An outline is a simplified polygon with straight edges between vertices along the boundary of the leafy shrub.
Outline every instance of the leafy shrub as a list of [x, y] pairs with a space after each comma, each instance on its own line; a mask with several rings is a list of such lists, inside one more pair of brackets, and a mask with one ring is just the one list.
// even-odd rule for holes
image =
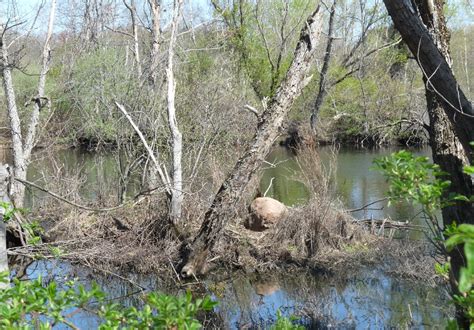
[[[397, 200], [404, 199], [421, 205], [425, 213], [435, 226], [437, 222], [435, 212], [457, 200], [468, 202], [473, 202], [473, 196], [451, 195], [446, 195], [446, 190], [452, 182], [443, 179], [446, 175], [437, 165], [429, 163], [428, 158], [424, 157], [416, 157], [407, 151], [400, 151], [390, 156], [375, 160], [375, 167], [382, 171], [388, 182], [390, 182], [389, 195], [390, 200]], [[453, 223], [443, 231], [437, 226], [439, 238], [447, 237], [443, 244], [447, 252], [451, 251], [457, 246], [463, 246], [466, 263], [466, 267], [461, 267], [457, 287], [459, 294], [453, 294], [453, 301], [462, 309], [465, 316], [470, 322], [470, 328], [474, 329], [474, 225], [466, 224], [457, 225]], [[451, 271], [451, 265], [447, 264], [443, 265], [436, 264], [436, 271], [440, 274], [445, 276]], [[464, 173], [474, 175], [474, 166], [465, 166]], [[457, 323], [450, 323], [449, 328], [457, 329]]]
[[[198, 329], [202, 326], [196, 318], [197, 314], [202, 311], [211, 311], [216, 304], [209, 296], [194, 300], [190, 292], [187, 292], [185, 296], [176, 297], [154, 292], [144, 296], [144, 306], [140, 309], [133, 307], [126, 307], [116, 304], [105, 304], [105, 295], [97, 285], [93, 284], [91, 290], [86, 290], [83, 286], [72, 281], [65, 283], [65, 288], [59, 288], [57, 283], [53, 281], [44, 285], [41, 278], [30, 281], [22, 281], [14, 279], [12, 285], [0, 290], [0, 329], [49, 329], [54, 326], [61, 325], [76, 328], [69, 319], [78, 310], [95, 305], [99, 306], [97, 314], [104, 320], [98, 328], [102, 330], [118, 329]], [[8, 283], [8, 273], [0, 273], [0, 282]]]

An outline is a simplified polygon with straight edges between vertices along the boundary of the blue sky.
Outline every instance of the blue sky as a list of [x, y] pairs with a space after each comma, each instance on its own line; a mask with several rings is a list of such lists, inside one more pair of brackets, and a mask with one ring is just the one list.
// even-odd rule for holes
[[[467, 12], [468, 9], [459, 7], [457, 11], [457, 15], [451, 23], [456, 26], [463, 25], [469, 25], [474, 24], [474, 11]], [[19, 10], [21, 14], [32, 14], [32, 12], [42, 1], [42, 0], [16, 0]], [[197, 6], [202, 6], [208, 3], [210, 0], [187, 0], [186, 3], [190, 3]], [[455, 5], [466, 0], [448, 0], [448, 3], [451, 3]], [[66, 0], [58, 0], [59, 5]], [[0, 3], [4, 3], [8, 0], [0, 0]], [[166, 0], [163, 2], [167, 3], [171, 2], [171, 0]], [[49, 2], [48, 0], [43, 0], [44, 1]], [[139, 4], [140, 0], [137, 1]]]

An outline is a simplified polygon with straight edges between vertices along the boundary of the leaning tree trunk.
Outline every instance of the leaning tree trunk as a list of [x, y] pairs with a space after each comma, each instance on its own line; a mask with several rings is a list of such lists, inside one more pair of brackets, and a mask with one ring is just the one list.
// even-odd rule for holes
[[[446, 90], [434, 88], [436, 81], [444, 77], [435, 73], [431, 75], [424, 74], [426, 101], [430, 124], [429, 136], [434, 162], [440, 166], [441, 170], [447, 173], [451, 184], [446, 196], [453, 193], [468, 196], [472, 196], [472, 181], [470, 176], [463, 173], [463, 166], [469, 164], [469, 149], [465, 149], [458, 136], [460, 129], [456, 130], [459, 121], [473, 121], [468, 118], [463, 118], [461, 114], [451, 114], [452, 119], [459, 119], [454, 123], [450, 121], [449, 113], [453, 111], [453, 107], [445, 100]], [[451, 69], [451, 58], [449, 48], [449, 33], [443, 13], [444, 0], [415, 0], [416, 5], [421, 18], [431, 38], [431, 45], [437, 48], [437, 55], [443, 57], [443, 64], [446, 70]], [[459, 201], [442, 209], [443, 222], [445, 227], [453, 223], [474, 223], [474, 210], [471, 203]], [[458, 293], [457, 284], [460, 269], [465, 263], [461, 249], [454, 249], [450, 254], [452, 270], [450, 278], [453, 292]], [[411, 36], [401, 31], [405, 31], [399, 27], [401, 21], [393, 17], [399, 14], [390, 9], [398, 7], [394, 5], [390, 6], [387, 4], [390, 13], [394, 19], [395, 25], [401, 33], [404, 40]], [[461, 324], [466, 324], [463, 311], [458, 307], [457, 317]], [[421, 57], [417, 57], [421, 68], [425, 68], [425, 62]], [[418, 47], [416, 52], [412, 49], [412, 53], [416, 56], [422, 52]], [[460, 90], [455, 82], [451, 87]], [[415, 45], [415, 40], [411, 40], [411, 44]], [[464, 135], [464, 139], [469, 138]]]
[[[456, 80], [449, 64], [431, 36], [428, 30], [419, 17], [415, 8], [413, 8], [411, 0], [384, 0], [387, 9], [393, 20], [395, 26], [402, 36], [402, 38], [416, 58], [424, 76], [428, 78], [427, 87], [435, 92], [445, 112], [452, 123], [460, 141], [468, 154], [471, 150], [469, 142], [474, 140], [474, 110], [471, 103], [460, 88]], [[425, 0], [431, 3], [430, 8], [432, 6], [433, 0]]]
[[323, 60], [323, 65], [320, 73], [320, 77], [318, 93], [316, 99], [310, 118], [310, 126], [314, 133], [315, 133], [317, 118], [325, 98], [327, 94], [327, 75], [332, 54], [332, 47], [334, 39], [333, 35], [334, 25], [334, 18], [336, 9], [336, 5], [337, 1], [334, 0], [331, 7], [329, 20], [328, 33], [328, 37], [325, 54]]
[[294, 54], [294, 58], [285, 78], [260, 118], [253, 141], [244, 154], [238, 161], [233, 170], [221, 186], [205, 216], [199, 232], [192, 243], [181, 273], [185, 277], [199, 273], [203, 270], [208, 252], [219, 239], [227, 221], [235, 216], [237, 204], [241, 199], [248, 184], [254, 177], [278, 136], [283, 121], [294, 101], [299, 95], [311, 78], [306, 77], [310, 69], [312, 60], [321, 30], [322, 15], [319, 6], [307, 20], [301, 32]]

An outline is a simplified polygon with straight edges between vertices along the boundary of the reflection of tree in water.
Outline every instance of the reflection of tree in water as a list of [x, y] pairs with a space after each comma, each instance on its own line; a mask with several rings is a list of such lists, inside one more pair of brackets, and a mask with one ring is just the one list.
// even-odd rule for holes
[[239, 317], [234, 314], [234, 325], [257, 327], [268, 325], [275, 317], [277, 309], [281, 309], [283, 313], [287, 315], [296, 314], [301, 317], [301, 321], [309, 328], [344, 327], [378, 328], [391, 327], [434, 326], [442, 324], [450, 312], [447, 299], [443, 299], [439, 289], [434, 289], [392, 279], [374, 271], [369, 273], [361, 273], [347, 280], [337, 280], [333, 275], [329, 277], [309, 275], [295, 275], [245, 280], [233, 281], [234, 289], [234, 295], [225, 297], [222, 306], [225, 313], [226, 308], [240, 309]]

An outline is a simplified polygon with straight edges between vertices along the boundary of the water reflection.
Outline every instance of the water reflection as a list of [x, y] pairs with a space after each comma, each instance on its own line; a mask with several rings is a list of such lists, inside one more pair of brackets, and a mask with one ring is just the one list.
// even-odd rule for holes
[[[226, 319], [232, 328], [239, 328], [245, 325], [251, 328], [265, 328], [275, 320], [276, 309], [282, 310], [287, 316], [296, 313], [301, 316], [300, 322], [304, 324], [309, 328], [348, 328], [375, 329], [391, 327], [403, 328], [410, 327], [427, 327], [442, 326], [449, 312], [446, 308], [448, 304], [446, 296], [441, 289], [434, 289], [392, 279], [376, 271], [365, 271], [347, 280], [341, 280], [336, 277], [329, 278], [304, 274], [288, 276], [274, 277], [269, 279], [262, 277], [251, 279], [234, 279], [221, 303], [226, 314]], [[281, 288], [264, 295], [259, 295], [258, 291], [262, 284], [275, 288]], [[238, 301], [238, 309], [231, 311], [232, 303]]]
[[[374, 159], [384, 157], [401, 149], [399, 148], [381, 148], [372, 150], [364, 149], [354, 149], [344, 148], [339, 151], [337, 159], [337, 173], [336, 178], [337, 190], [347, 208], [358, 208], [371, 202], [385, 197], [388, 190], [388, 184], [380, 173], [372, 169]], [[360, 219], [367, 219], [372, 217], [378, 219], [389, 217], [398, 221], [404, 221], [409, 220], [418, 214], [419, 210], [406, 203], [402, 203], [388, 207], [385, 202], [385, 207], [381, 210], [372, 209], [374, 208], [353, 213], [352, 215]], [[430, 157], [431, 154], [428, 148], [410, 150], [417, 156], [423, 156]], [[327, 161], [329, 148], [321, 148], [321, 157], [323, 161]]]
[[[278, 309], [285, 315], [298, 315], [300, 323], [311, 329], [336, 328], [378, 329], [383, 328], [424, 328], [443, 327], [453, 311], [443, 288], [434, 288], [390, 278], [377, 270], [365, 270], [351, 276], [334, 274], [328, 277], [322, 275], [305, 273], [279, 274], [272, 273], [255, 275], [235, 274], [228, 280], [219, 282], [209, 278], [204, 284], [205, 291], [220, 302], [215, 311], [228, 329], [266, 329], [275, 321]], [[172, 290], [162, 281], [153, 276], [126, 275], [130, 282], [108, 276], [102, 277], [87, 271], [62, 262], [36, 261], [29, 267], [28, 274], [31, 279], [41, 274], [46, 281], [53, 278], [61, 282], [71, 278], [80, 278], [85, 285], [89, 285], [92, 278], [99, 284], [113, 301], [129, 305], [140, 306], [141, 302], [137, 293], [138, 285], [148, 291], [155, 290], [175, 294], [179, 294], [179, 290]], [[94, 314], [88, 313], [76, 314], [74, 321], [81, 329], [95, 329], [100, 321]]]

